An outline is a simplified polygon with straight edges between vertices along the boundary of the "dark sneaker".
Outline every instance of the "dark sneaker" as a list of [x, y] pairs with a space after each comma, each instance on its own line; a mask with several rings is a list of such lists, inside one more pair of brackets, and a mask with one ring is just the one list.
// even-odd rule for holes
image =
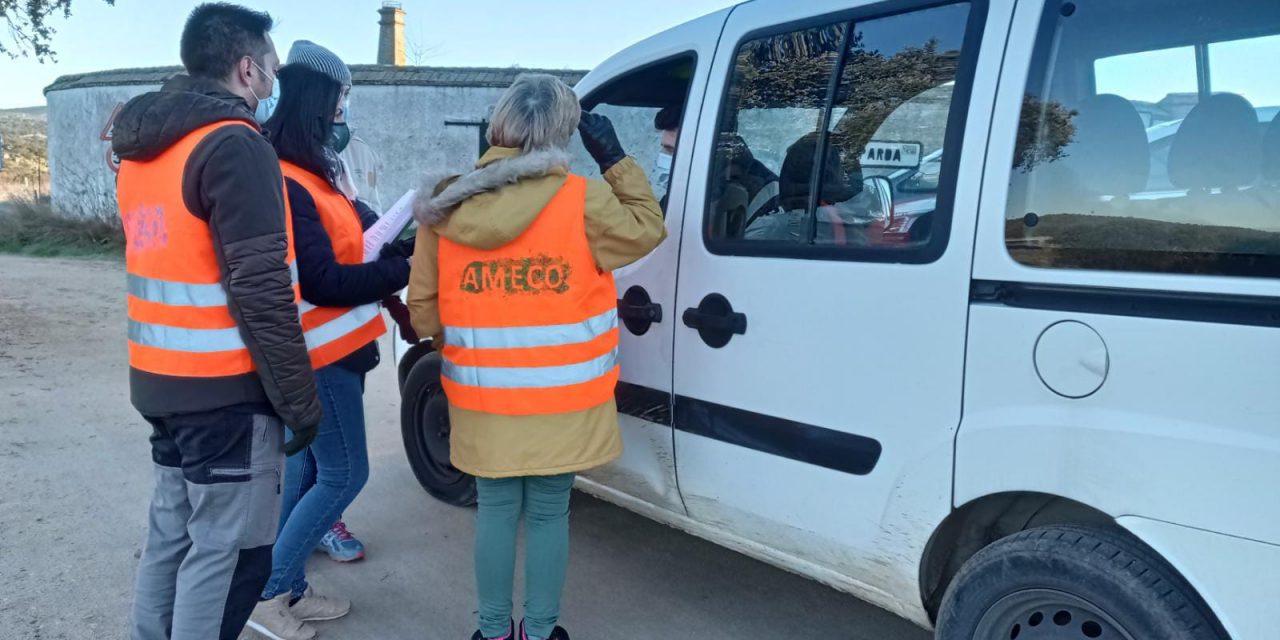
[[[546, 640], [570, 640], [570, 637], [564, 627], [556, 626], [550, 636], [548, 636]], [[519, 631], [519, 640], [530, 640], [530, 636], [526, 632], [524, 626], [524, 620], [521, 621]]]
[[514, 640], [515, 630], [514, 621], [512, 621], [510, 630], [506, 635], [495, 638], [486, 638], [483, 636], [481, 631], [477, 630], [472, 636], [471, 640]]

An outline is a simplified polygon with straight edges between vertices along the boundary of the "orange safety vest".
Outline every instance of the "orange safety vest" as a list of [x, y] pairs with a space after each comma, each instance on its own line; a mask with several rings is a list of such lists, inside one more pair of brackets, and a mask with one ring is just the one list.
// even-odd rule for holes
[[[317, 369], [335, 363], [375, 340], [387, 331], [378, 305], [374, 303], [350, 307], [319, 307], [304, 300], [299, 305], [302, 325], [313, 368]], [[282, 161], [281, 165], [284, 176], [299, 183], [314, 200], [321, 223], [330, 239], [337, 263], [347, 265], [358, 265], [364, 262], [363, 229], [359, 216], [349, 199], [331, 186], [329, 182], [294, 164]]]
[[[209, 224], [189, 211], [182, 196], [183, 173], [189, 156], [204, 138], [223, 126], [251, 126], [237, 120], [225, 120], [198, 128], [150, 161], [121, 161], [117, 184], [117, 198], [126, 238], [126, 260], [129, 322], [128, 341], [130, 366], [141, 371], [168, 376], [198, 378], [231, 376], [255, 372], [255, 365], [230, 312]], [[286, 259], [292, 275], [295, 301], [299, 300], [292, 234], [286, 197]]]
[[582, 411], [612, 400], [619, 373], [617, 358], [619, 339], [616, 290], [612, 274], [599, 271], [587, 241], [584, 218], [587, 183], [584, 177], [572, 175], [520, 238], [492, 251], [473, 248], [439, 238], [439, 307], [444, 330], [442, 385], [449, 402], [459, 408], [499, 415], [542, 415]]

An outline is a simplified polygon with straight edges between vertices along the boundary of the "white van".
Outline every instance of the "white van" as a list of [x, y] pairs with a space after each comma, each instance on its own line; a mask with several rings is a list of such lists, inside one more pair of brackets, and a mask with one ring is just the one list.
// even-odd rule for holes
[[[652, 256], [617, 275], [623, 330], [620, 406], [626, 450], [621, 460], [582, 479], [583, 491], [866, 599], [951, 639], [1276, 640], [1280, 636], [1280, 212], [1280, 1], [1268, 0], [755, 0], [671, 29], [625, 50], [594, 70], [576, 87], [589, 109], [611, 116], [628, 151], [649, 167], [660, 150], [654, 116], [664, 107], [682, 121], [670, 184], [661, 184], [670, 238]], [[459, 505], [475, 499], [472, 481], [448, 466], [448, 425], [437, 383], [439, 363], [420, 346], [405, 356], [404, 429], [409, 459], [428, 492]], [[575, 171], [596, 175], [585, 154]]]

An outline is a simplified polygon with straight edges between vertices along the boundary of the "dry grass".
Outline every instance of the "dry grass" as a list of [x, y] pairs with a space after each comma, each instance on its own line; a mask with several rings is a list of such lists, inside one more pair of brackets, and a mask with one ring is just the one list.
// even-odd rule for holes
[[14, 253], [33, 256], [82, 257], [123, 256], [125, 243], [123, 231], [117, 223], [94, 219], [71, 218], [55, 214], [47, 198], [11, 200], [0, 202], [0, 252]]

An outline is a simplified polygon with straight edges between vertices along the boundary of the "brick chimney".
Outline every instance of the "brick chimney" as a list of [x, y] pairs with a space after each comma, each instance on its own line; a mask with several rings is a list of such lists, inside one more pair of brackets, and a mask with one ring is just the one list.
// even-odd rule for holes
[[382, 7], [379, 11], [380, 17], [380, 32], [377, 62], [380, 65], [387, 65], [404, 66], [406, 61], [405, 50], [404, 17], [405, 13], [400, 2], [384, 2]]

